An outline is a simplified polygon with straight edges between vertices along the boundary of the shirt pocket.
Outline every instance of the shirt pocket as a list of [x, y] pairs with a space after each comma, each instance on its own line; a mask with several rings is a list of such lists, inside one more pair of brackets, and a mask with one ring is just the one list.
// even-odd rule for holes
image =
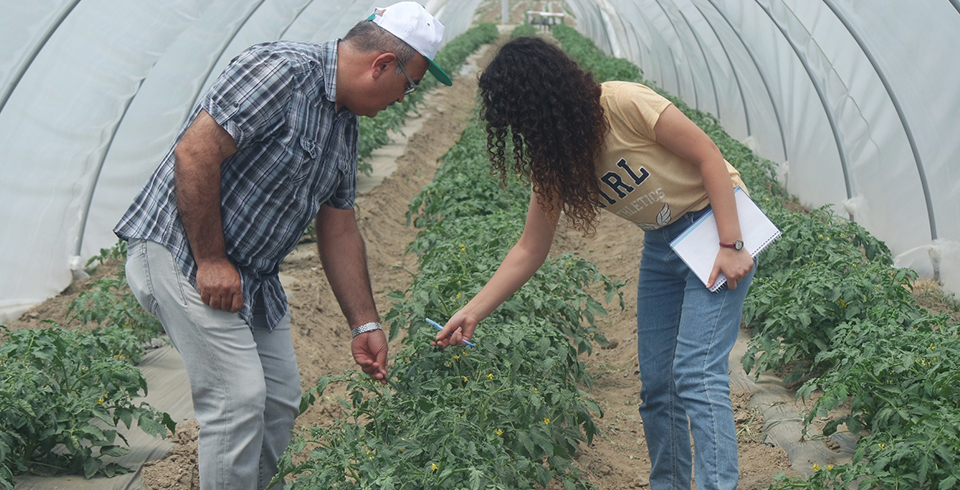
[[321, 149], [315, 140], [309, 138], [304, 136], [300, 136], [292, 151], [292, 156], [293, 160], [290, 167], [291, 174], [287, 180], [290, 183], [301, 183], [305, 181], [317, 167], [320, 163]]

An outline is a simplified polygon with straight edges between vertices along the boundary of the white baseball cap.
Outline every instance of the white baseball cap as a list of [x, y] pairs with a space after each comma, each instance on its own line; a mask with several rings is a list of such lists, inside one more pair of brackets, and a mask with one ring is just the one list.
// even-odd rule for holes
[[394, 35], [403, 41], [426, 58], [429, 63], [429, 71], [442, 83], [449, 86], [453, 84], [450, 78], [433, 60], [439, 49], [445, 27], [421, 5], [411, 1], [405, 1], [383, 8], [375, 8], [373, 13], [367, 18]]

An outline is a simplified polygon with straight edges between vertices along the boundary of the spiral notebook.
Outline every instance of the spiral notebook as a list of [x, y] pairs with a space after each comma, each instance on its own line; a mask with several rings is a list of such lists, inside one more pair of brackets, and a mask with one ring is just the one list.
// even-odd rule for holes
[[[700, 218], [670, 243], [671, 247], [700, 279], [706, 286], [719, 250], [719, 238], [714, 215], [712, 209]], [[744, 247], [755, 257], [781, 235], [780, 231], [739, 185], [735, 190], [738, 214]], [[717, 291], [727, 280], [721, 273], [710, 291]]]

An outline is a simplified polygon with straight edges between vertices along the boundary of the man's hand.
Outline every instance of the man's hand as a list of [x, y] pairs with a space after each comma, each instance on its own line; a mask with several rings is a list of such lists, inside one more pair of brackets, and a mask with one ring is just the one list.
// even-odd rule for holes
[[241, 287], [241, 281], [239, 273], [233, 264], [224, 257], [223, 259], [198, 262], [197, 279], [197, 285], [200, 292], [202, 301], [213, 308], [236, 313], [243, 305], [243, 297]]
[[351, 350], [355, 360], [362, 370], [372, 378], [381, 382], [381, 384], [387, 384], [388, 368], [388, 347], [385, 333], [381, 330], [375, 330], [358, 335], [352, 341]]

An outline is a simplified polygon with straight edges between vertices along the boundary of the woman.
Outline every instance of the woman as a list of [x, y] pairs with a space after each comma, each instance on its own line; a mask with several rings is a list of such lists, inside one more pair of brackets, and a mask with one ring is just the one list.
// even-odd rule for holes
[[[744, 186], [737, 171], [726, 161], [710, 138], [666, 99], [641, 84], [622, 82], [597, 83], [561, 50], [541, 38], [522, 37], [505, 44], [479, 78], [482, 101], [481, 117], [487, 122], [488, 147], [494, 166], [502, 176], [514, 171], [529, 178], [533, 190], [523, 234], [488, 283], [468, 304], [452, 316], [434, 342], [442, 348], [471, 338], [480, 322], [531, 278], [547, 257], [562, 212], [579, 231], [592, 233], [600, 208], [614, 213], [645, 229], [638, 288], [638, 346], [641, 386], [641, 413], [652, 466], [650, 480], [651, 488], [690, 488], [692, 464], [691, 433], [696, 451], [696, 483], [698, 489], [733, 489], [738, 481], [736, 432], [729, 394], [728, 356], [737, 337], [743, 301], [753, 275], [754, 261], [743, 247], [734, 197], [734, 186]], [[709, 281], [711, 285], [722, 272], [728, 285], [712, 293], [671, 250], [668, 243], [712, 207], [721, 243]], [[508, 138], [513, 145], [509, 169], [506, 155]]]

